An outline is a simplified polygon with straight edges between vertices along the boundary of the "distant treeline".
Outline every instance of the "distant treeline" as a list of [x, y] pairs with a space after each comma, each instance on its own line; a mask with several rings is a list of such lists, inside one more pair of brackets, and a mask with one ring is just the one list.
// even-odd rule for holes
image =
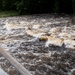
[[23, 14], [28, 13], [28, 14], [41, 13], [61, 13], [74, 14], [75, 12], [75, 0], [0, 0], [0, 11], [11, 11], [12, 10], [18, 12], [19, 14]]

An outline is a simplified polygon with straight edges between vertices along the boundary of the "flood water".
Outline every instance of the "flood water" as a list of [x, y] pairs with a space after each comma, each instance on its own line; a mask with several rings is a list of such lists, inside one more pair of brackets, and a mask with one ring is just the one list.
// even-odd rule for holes
[[[0, 43], [1, 47], [5, 49], [7, 51], [19, 62], [26, 68], [34, 75], [75, 75], [75, 51], [70, 49], [65, 48], [64, 45], [60, 47], [56, 46], [52, 46], [46, 47], [45, 46], [46, 41], [41, 41], [38, 39], [34, 41], [30, 42], [27, 41], [30, 40], [34, 38], [35, 37], [30, 36], [26, 34], [26, 28], [28, 27], [33, 30], [34, 28], [34, 32], [36, 30], [42, 30], [44, 32], [49, 32], [51, 28], [56, 27], [62, 27], [60, 28], [64, 29], [66, 25], [67, 29], [66, 32], [70, 33], [75, 35], [75, 24], [74, 17], [66, 16], [58, 16], [46, 14], [43, 14], [39, 15], [31, 15], [15, 17], [0, 18]], [[3, 69], [4, 70], [10, 75], [20, 75], [15, 69], [15, 68], [11, 66], [7, 60], [1, 55], [0, 56], [0, 64]], [[14, 25], [10, 27], [11, 26], [6, 27], [7, 22], [8, 23], [13, 23]]]

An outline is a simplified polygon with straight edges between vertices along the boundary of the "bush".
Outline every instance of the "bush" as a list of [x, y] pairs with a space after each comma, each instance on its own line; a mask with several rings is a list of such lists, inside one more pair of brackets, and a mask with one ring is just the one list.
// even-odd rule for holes
[[32, 13], [75, 13], [75, 0], [0, 0], [0, 10], [3, 11], [1, 10], [5, 11], [9, 11], [13, 10], [18, 12], [19, 14]]

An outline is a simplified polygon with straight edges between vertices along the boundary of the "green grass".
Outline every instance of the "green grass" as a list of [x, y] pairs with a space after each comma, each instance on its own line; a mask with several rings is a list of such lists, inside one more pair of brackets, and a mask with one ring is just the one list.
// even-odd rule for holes
[[14, 16], [18, 16], [18, 13], [13, 11], [0, 11], [0, 17], [9, 17]]

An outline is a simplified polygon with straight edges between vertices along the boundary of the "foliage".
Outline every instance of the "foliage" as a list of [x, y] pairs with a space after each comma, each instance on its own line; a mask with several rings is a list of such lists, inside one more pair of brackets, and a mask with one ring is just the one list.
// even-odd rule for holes
[[75, 0], [72, 0], [72, 1], [73, 13], [75, 16]]
[[10, 10], [18, 12], [19, 14], [32, 13], [75, 13], [75, 0], [0, 0], [0, 11], [12, 11]]
[[0, 18], [3, 17], [14, 16], [20, 15], [19, 14], [13, 11], [3, 11], [5, 12], [1, 11], [0, 14]]
[[54, 12], [59, 13], [59, 2], [56, 0], [55, 0], [54, 7], [53, 8]]

